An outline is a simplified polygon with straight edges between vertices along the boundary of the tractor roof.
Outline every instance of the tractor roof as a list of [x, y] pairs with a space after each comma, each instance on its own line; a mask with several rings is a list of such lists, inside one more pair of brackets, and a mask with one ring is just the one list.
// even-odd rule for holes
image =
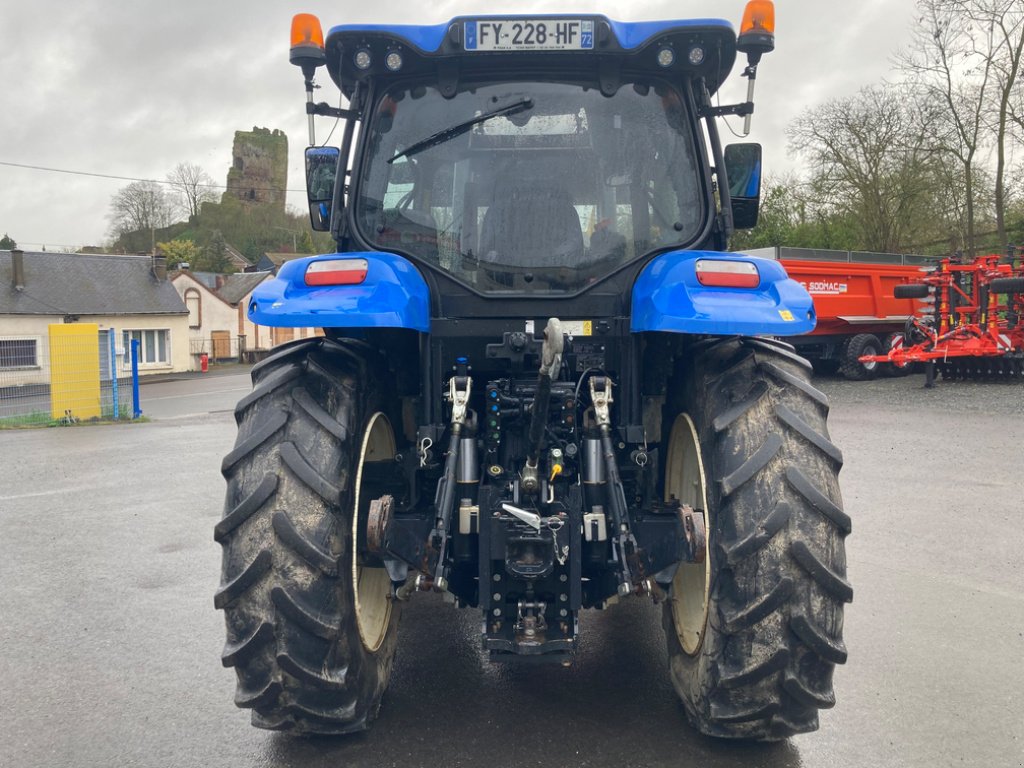
[[[585, 67], [596, 58], [613, 58], [631, 69], [648, 69], [654, 72], [704, 77], [710, 91], [714, 92], [732, 69], [736, 55], [736, 38], [733, 26], [723, 19], [702, 19], [626, 22], [611, 20], [604, 16], [583, 14], [521, 14], [514, 16], [462, 16], [438, 25], [350, 24], [331, 27], [326, 40], [328, 68], [333, 79], [345, 93], [350, 93], [355, 81], [390, 73], [382, 63], [389, 52], [398, 51], [404, 59], [402, 75], [412, 69], [442, 72], [439, 61], [458, 62], [472, 60], [477, 69], [488, 65], [507, 70], [519, 63], [532, 72], [561, 71], [567, 66]], [[568, 22], [591, 23], [593, 38], [588, 48], [550, 50], [507, 45], [499, 49], [474, 48], [478, 27], [542, 21], [552, 24]], [[667, 47], [674, 51], [674, 64], [667, 68], [658, 64], [657, 53]], [[363, 70], [355, 66], [353, 56], [362, 49], [371, 54], [371, 65]], [[705, 53], [697, 65], [689, 63], [689, 51], [700, 46]]]

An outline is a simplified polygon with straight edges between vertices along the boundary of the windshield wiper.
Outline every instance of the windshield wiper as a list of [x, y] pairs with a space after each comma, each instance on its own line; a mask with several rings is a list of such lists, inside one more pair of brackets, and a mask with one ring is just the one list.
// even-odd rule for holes
[[467, 132], [474, 126], [496, 117], [514, 114], [531, 109], [534, 105], [533, 98], [525, 98], [516, 102], [481, 114], [473, 118], [437, 132], [414, 144], [386, 161], [390, 164], [403, 157], [409, 157], [439, 144], [446, 142]]

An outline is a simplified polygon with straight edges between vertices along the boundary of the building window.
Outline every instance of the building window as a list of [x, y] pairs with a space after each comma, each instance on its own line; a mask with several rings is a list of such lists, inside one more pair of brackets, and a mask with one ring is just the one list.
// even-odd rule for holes
[[123, 335], [125, 362], [129, 362], [131, 342], [135, 340], [139, 342], [138, 360], [140, 365], [170, 365], [169, 346], [169, 331], [165, 329], [160, 330], [124, 330]]
[[0, 339], [0, 369], [27, 368], [38, 368], [37, 353], [37, 341], [33, 339]]
[[189, 315], [189, 327], [193, 329], [200, 328], [202, 324], [201, 303], [201, 296], [198, 290], [193, 288], [187, 288], [184, 293], [184, 299]]

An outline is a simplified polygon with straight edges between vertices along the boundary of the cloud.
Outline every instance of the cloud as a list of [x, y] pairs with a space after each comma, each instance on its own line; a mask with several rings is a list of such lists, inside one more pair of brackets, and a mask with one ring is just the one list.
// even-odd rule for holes
[[[289, 188], [302, 189], [302, 154], [307, 138], [301, 75], [286, 62], [290, 16], [300, 10], [319, 14], [326, 28], [341, 23], [374, 22], [433, 23], [480, 10], [479, 2], [448, 0], [428, 4], [398, 0], [375, 4], [342, 4], [319, 0], [298, 7], [272, 0], [237, 2], [139, 0], [134, 3], [82, 0], [73, 4], [47, 0], [30, 3], [5, 3], [0, 64], [5, 86], [0, 126], [0, 161], [161, 180], [179, 161], [199, 164], [220, 182], [227, 176], [234, 132], [257, 126], [283, 129], [290, 139]], [[816, 0], [784, 0], [778, 4], [777, 51], [764, 59], [759, 71], [753, 140], [763, 141], [769, 166], [777, 171], [793, 165], [785, 150], [785, 126], [805, 108], [879, 80], [888, 70], [891, 53], [906, 37], [913, 4], [865, 0], [853, 6]], [[126, 182], [0, 167], [0, 228], [25, 245], [80, 246], [105, 240], [110, 196]], [[529, 0], [515, 4], [516, 14], [557, 11], [600, 13], [626, 20], [726, 16], [738, 25], [744, 3], [718, 0], [607, 2]], [[722, 100], [742, 100], [746, 88], [738, 66]], [[318, 100], [336, 101], [337, 93], [324, 75]], [[318, 120], [318, 137], [326, 137], [331, 121]], [[288, 202], [303, 209], [303, 194], [293, 192]]]

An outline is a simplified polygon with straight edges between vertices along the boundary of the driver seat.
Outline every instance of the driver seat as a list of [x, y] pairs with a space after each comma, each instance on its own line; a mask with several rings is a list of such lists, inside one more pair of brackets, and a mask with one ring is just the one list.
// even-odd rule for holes
[[482, 222], [480, 242], [480, 261], [514, 267], [577, 267], [584, 258], [584, 243], [579, 216], [566, 189], [559, 186], [528, 185], [496, 189], [493, 203], [488, 209]]

